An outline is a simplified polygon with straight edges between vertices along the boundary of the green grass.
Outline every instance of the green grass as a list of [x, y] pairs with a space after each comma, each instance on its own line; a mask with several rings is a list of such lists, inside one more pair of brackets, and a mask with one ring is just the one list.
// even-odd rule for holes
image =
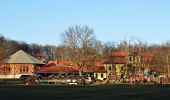
[[5, 100], [49, 100], [108, 100], [108, 99], [112, 100], [116, 99], [114, 100], [170, 100], [170, 94], [169, 96], [170, 90], [170, 86], [148, 86], [140, 85], [136, 86], [124, 85], [107, 85], [87, 86], [67, 86], [47, 85], [1, 85], [0, 88], [0, 97], [4, 99]]
[[5, 84], [3, 85], [9, 84], [7, 85], [16, 84], [21, 84], [21, 79], [0, 79], [0, 85]]

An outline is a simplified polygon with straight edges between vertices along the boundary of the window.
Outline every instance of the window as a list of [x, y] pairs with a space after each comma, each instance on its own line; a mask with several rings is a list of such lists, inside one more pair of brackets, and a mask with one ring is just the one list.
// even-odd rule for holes
[[129, 57], [129, 61], [132, 61], [132, 57]]
[[3, 67], [2, 71], [3, 69], [3, 73], [5, 73], [5, 67]]
[[26, 66], [26, 73], [30, 72], [29, 71], [28, 68], [30, 67]]
[[113, 67], [109, 66], [109, 70], [112, 70], [112, 68]]
[[23, 66], [20, 66], [20, 73], [23, 73]]
[[10, 66], [4, 66], [2, 70], [4, 71], [2, 72], [6, 74], [10, 73], [11, 69]]
[[9, 73], [10, 73], [10, 67], [8, 65], [6, 68], [6, 72]]
[[103, 78], [103, 74], [101, 74], [101, 78]]
[[28, 73], [29, 69], [28, 70], [28, 66], [20, 66], [20, 73]]
[[124, 69], [124, 66], [121, 66], [121, 71], [125, 70]]
[[26, 71], [26, 67], [24, 65], [23, 67], [23, 73], [27, 72]]
[[96, 74], [96, 78], [98, 78], [98, 74]]

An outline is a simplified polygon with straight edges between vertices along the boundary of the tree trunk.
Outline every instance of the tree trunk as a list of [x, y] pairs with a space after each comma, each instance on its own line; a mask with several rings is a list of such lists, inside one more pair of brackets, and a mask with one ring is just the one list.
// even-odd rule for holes
[[82, 77], [82, 72], [83, 71], [79, 70], [79, 76]]

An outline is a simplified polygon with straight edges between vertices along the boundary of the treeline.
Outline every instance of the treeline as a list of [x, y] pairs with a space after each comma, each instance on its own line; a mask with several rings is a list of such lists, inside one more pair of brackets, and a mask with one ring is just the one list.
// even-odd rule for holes
[[[0, 60], [6, 58], [15, 52], [19, 50], [23, 50], [33, 56], [35, 56], [35, 54], [45, 54], [49, 60], [73, 60], [76, 62], [80, 62], [80, 59], [83, 63], [85, 62], [89, 62], [88, 59], [94, 58], [91, 60], [95, 61], [99, 61], [98, 62], [102, 61], [104, 55], [108, 53], [116, 50], [125, 51], [130, 53], [135, 52], [139, 53], [138, 54], [142, 52], [146, 52], [150, 53], [154, 55], [154, 60], [153, 60], [151, 65], [157, 69], [161, 69], [166, 70], [164, 66], [165, 66], [169, 65], [170, 61], [170, 41], [166, 41], [165, 43], [159, 44], [148, 44], [147, 42], [143, 42], [139, 40], [134, 39], [119, 41], [115, 42], [115, 41], [112, 42], [102, 43], [98, 40], [94, 39], [93, 34], [86, 34], [85, 36], [84, 33], [93, 33], [93, 31], [87, 27], [73, 27], [68, 29], [65, 33], [65, 38], [64, 42], [60, 45], [59, 46], [49, 45], [29, 44], [25, 42], [12, 40], [10, 39], [5, 38], [1, 33], [0, 38]], [[79, 33], [82, 32], [83, 34], [76, 34]], [[77, 36], [78, 37], [74, 38], [73, 37]], [[69, 34], [72, 33], [72, 35]], [[82, 64], [79, 65], [82, 66]], [[88, 38], [89, 35], [89, 40]], [[85, 40], [80, 40], [83, 39]]]
[[1, 33], [0, 35], [0, 60], [1, 60], [8, 57], [9, 56], [19, 50], [22, 50], [28, 53], [33, 56], [35, 56], [37, 54], [43, 54], [47, 55], [47, 58], [51, 60], [55, 59], [55, 54], [56, 46], [50, 45], [40, 45], [35, 43], [33, 44], [29, 44], [25, 42], [21, 41], [17, 41], [5, 38]]
[[[31, 55], [40, 54], [45, 54], [47, 55], [49, 59], [53, 59], [68, 60], [71, 58], [66, 50], [69, 50], [63, 45], [56, 46], [52, 45], [42, 45], [34, 43], [35, 44], [31, 44], [25, 43], [27, 42], [13, 40], [5, 38], [1, 33], [0, 35], [0, 56], [1, 60], [6, 57], [7, 57], [12, 54], [19, 50], [23, 50]], [[112, 41], [114, 42], [101, 43], [100, 48], [101, 46], [100, 51], [98, 51], [101, 56], [113, 51], [117, 50], [131, 52], [148, 52], [152, 53], [155, 57], [160, 59], [161, 60], [160, 63], [167, 61], [167, 60], [170, 55], [170, 41], [166, 41], [165, 43], [159, 44], [148, 44], [147, 42], [143, 42], [139, 40], [130, 42], [126, 40], [122, 40], [124, 41], [117, 41], [119, 42]]]
[[41, 45], [36, 43], [30, 44], [27, 43], [23, 41], [18, 41], [10, 39], [7, 38], [2, 35], [4, 34], [0, 34], [0, 61], [8, 57], [19, 50], [22, 50], [33, 56], [35, 56], [37, 54], [45, 54], [48, 60], [70, 60], [71, 56], [68, 52], [65, 51], [69, 50], [63, 45], [56, 46], [47, 44], [48, 45]]

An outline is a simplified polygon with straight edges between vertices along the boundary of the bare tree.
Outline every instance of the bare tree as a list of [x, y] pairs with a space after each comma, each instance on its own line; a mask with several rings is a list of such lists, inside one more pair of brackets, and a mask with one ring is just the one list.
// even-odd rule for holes
[[87, 26], [82, 26], [84, 27], [78, 26], [71, 26], [73, 27], [69, 27], [63, 34], [63, 40], [64, 46], [65, 46], [67, 51], [65, 52], [68, 52], [71, 56], [71, 61], [72, 61], [78, 65], [79, 75], [82, 76], [82, 71], [85, 65], [90, 62], [94, 62], [96, 59], [98, 55], [99, 57], [100, 46], [100, 42], [95, 39], [97, 38], [95, 38], [93, 29], [92, 29]]
[[3, 36], [2, 37], [0, 33], [0, 62], [1, 64], [1, 60], [4, 59], [6, 51], [5, 53], [5, 50], [4, 44], [5, 38]]
[[110, 52], [114, 51], [116, 49], [115, 42], [107, 42], [103, 44], [103, 47], [102, 54], [105, 55]]
[[45, 45], [43, 48], [43, 53], [46, 54], [46, 55], [49, 61], [50, 60], [54, 60], [55, 59], [55, 55], [56, 47], [52, 45]]
[[63, 60], [69, 60], [70, 58], [70, 56], [68, 52], [65, 51], [67, 51], [65, 47], [63, 46], [60, 46], [56, 47], [55, 53], [55, 57], [58, 63], [59, 62]]
[[169, 66], [170, 58], [169, 60], [170, 56], [170, 44], [168, 40], [167, 42], [160, 45], [157, 45], [155, 48], [154, 46], [155, 52], [154, 51], [155, 55], [154, 64], [156, 65], [155, 69], [159, 72], [164, 74], [167, 75], [168, 78], [170, 75], [170, 70]]
[[42, 54], [43, 52], [43, 46], [38, 44], [34, 44], [36, 43], [32, 44], [31, 44], [30, 48], [31, 46], [31, 51], [32, 51], [31, 55]]

